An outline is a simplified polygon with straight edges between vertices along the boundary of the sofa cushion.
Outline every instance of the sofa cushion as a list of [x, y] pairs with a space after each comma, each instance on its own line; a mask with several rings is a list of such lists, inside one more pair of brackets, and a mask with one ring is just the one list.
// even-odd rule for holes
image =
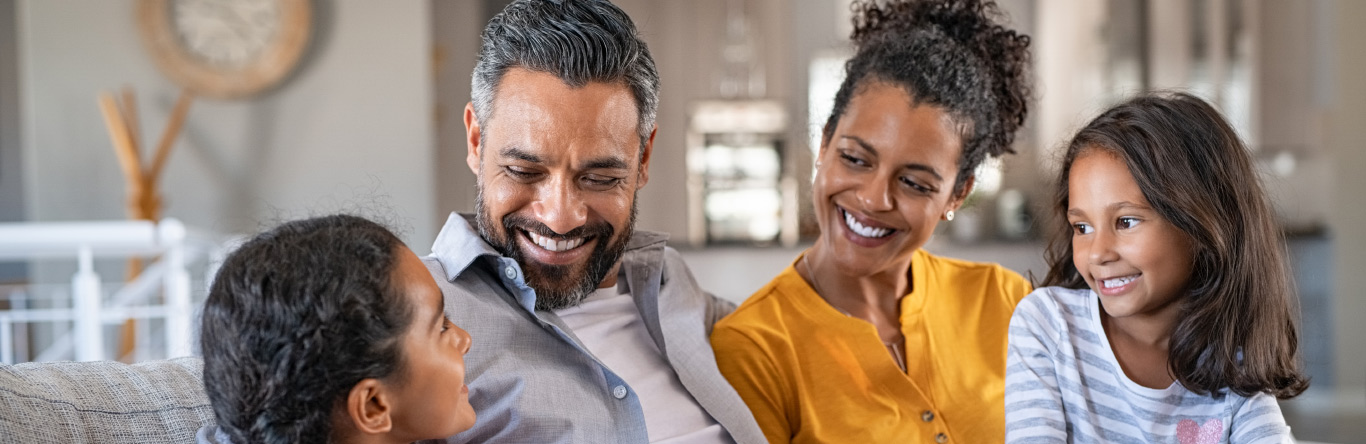
[[202, 360], [190, 357], [130, 365], [117, 362], [59, 362], [0, 365], [0, 437], [3, 442], [32, 443], [183, 443], [194, 442], [196, 432], [201, 426], [214, 424], [214, 416], [202, 386]]

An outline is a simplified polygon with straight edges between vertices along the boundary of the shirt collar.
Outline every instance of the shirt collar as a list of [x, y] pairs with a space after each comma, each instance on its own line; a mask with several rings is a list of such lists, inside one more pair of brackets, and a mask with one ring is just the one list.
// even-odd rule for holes
[[448, 281], [453, 281], [480, 257], [487, 256], [501, 257], [501, 255], [478, 234], [473, 215], [452, 212], [435, 240], [432, 249], [432, 256], [442, 263]]

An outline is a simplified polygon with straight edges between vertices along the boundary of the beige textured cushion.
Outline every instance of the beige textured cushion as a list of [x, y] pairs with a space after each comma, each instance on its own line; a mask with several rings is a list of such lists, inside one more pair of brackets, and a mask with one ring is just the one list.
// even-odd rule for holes
[[202, 361], [197, 358], [179, 358], [132, 365], [115, 362], [71, 362], [29, 363], [10, 366], [0, 364], [0, 443], [193, 443], [196, 431], [202, 426], [214, 424], [214, 416], [202, 386]]

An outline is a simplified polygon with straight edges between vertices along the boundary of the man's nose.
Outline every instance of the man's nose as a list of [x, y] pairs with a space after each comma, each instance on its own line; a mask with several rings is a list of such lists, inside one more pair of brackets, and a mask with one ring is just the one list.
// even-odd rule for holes
[[532, 209], [536, 218], [543, 224], [557, 233], [563, 234], [584, 225], [587, 219], [587, 207], [578, 189], [574, 185], [573, 181], [569, 179], [558, 178], [548, 181], [540, 191], [537, 200], [532, 205]]

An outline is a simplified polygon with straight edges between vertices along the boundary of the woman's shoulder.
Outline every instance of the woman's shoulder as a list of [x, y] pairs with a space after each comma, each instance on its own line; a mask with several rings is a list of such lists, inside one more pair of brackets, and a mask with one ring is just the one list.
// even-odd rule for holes
[[938, 255], [921, 249], [916, 253], [924, 260], [926, 269], [941, 275], [949, 274], [995, 276], [1007, 281], [1026, 282], [1025, 278], [1018, 273], [994, 262], [980, 262]]
[[783, 319], [793, 316], [798, 310], [794, 298], [802, 296], [796, 293], [805, 283], [795, 269], [790, 266], [750, 296], [731, 313], [716, 324], [716, 329], [735, 329], [744, 330], [758, 327], [769, 328], [782, 323]]
[[1001, 295], [1013, 306], [1021, 300], [1032, 288], [1030, 282], [1020, 274], [997, 263], [973, 261], [936, 255], [920, 249], [917, 253], [922, 262], [924, 272], [933, 276], [933, 280], [939, 285], [958, 286], [982, 286]]

